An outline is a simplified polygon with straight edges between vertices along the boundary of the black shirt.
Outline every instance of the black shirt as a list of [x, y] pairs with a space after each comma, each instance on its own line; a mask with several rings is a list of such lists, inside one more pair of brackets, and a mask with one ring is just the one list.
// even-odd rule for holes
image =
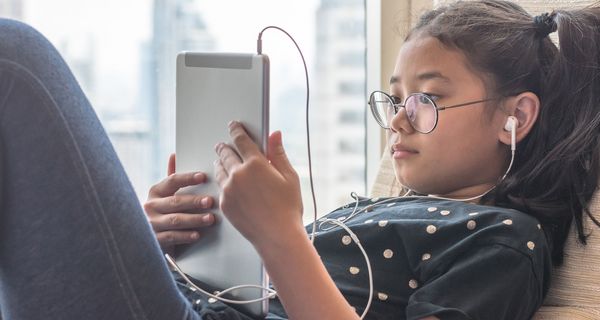
[[[328, 218], [343, 221], [356, 235], [368, 255], [372, 269], [374, 289], [372, 303], [365, 319], [418, 319], [433, 315], [443, 319], [530, 319], [541, 305], [549, 287], [551, 264], [549, 249], [539, 222], [534, 218], [516, 210], [428, 198], [408, 198], [368, 199], [339, 208], [318, 221], [315, 245], [327, 270], [345, 297], [360, 315], [366, 306], [369, 296], [368, 268], [363, 255], [357, 245], [343, 228], [323, 221]], [[272, 300], [268, 319], [286, 318], [285, 312], [277, 300]], [[306, 229], [309, 233], [313, 230], [310, 224]], [[353, 211], [359, 213], [349, 219]]]

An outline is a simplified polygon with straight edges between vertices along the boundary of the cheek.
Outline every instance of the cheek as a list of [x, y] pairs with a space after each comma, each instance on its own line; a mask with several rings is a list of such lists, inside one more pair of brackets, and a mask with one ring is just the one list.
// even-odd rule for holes
[[494, 167], [497, 147], [497, 140], [488, 126], [460, 125], [456, 124], [451, 126], [441, 126], [429, 135], [422, 135], [418, 137], [419, 155], [412, 161], [399, 162], [394, 160], [394, 169], [399, 182], [417, 191], [425, 193], [440, 193], [455, 189], [465, 185], [478, 182], [481, 177], [488, 176], [487, 171]]

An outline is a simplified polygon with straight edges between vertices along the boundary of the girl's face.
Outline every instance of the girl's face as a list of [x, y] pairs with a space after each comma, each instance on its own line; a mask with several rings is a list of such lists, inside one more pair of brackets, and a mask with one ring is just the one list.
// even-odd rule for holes
[[[508, 115], [501, 108], [487, 109], [484, 102], [461, 107], [439, 111], [437, 127], [428, 134], [419, 133], [412, 127], [403, 108], [392, 118], [388, 132], [388, 150], [392, 156], [396, 176], [400, 183], [419, 193], [458, 198], [464, 198], [480, 195], [496, 184], [506, 169], [511, 148], [499, 141], [499, 136], [507, 134], [503, 129]], [[434, 37], [417, 37], [404, 43], [399, 53], [394, 71], [390, 83], [390, 94], [403, 102], [409, 94], [420, 92], [429, 94], [433, 97], [438, 107], [448, 106], [480, 100], [493, 97], [492, 93], [486, 94], [484, 82], [480, 76], [467, 67], [465, 56], [459, 51], [446, 48]], [[498, 105], [497, 99], [486, 103]]]

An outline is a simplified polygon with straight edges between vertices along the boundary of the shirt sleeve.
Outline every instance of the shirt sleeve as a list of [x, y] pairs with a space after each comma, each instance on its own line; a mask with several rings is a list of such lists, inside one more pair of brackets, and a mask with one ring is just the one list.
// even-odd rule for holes
[[530, 319], [541, 305], [543, 298], [543, 284], [539, 273], [543, 271], [543, 266], [535, 264], [528, 254], [501, 244], [495, 244], [476, 247], [463, 254], [444, 270], [426, 281], [410, 296], [406, 311], [407, 319], [412, 320], [434, 315], [443, 320], [450, 319]]

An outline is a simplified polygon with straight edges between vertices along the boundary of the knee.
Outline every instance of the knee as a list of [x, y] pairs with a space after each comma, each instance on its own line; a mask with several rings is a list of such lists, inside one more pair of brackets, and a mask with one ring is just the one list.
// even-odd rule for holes
[[8, 19], [0, 18], [0, 58], [2, 65], [15, 64], [26, 68], [35, 70], [41, 67], [49, 61], [57, 59], [59, 55], [47, 39], [39, 32], [28, 24], [14, 20]]

